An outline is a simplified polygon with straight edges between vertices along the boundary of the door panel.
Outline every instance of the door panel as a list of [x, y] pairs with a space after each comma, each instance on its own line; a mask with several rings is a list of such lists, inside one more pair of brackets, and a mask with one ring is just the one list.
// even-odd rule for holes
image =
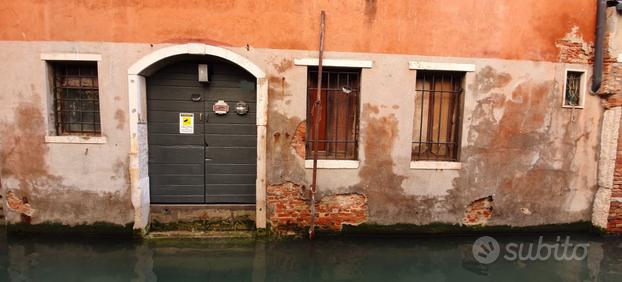
[[[147, 91], [149, 158], [149, 166], [151, 197], [152, 203], [255, 203], [256, 163], [256, 116], [255, 81], [254, 77], [239, 67], [225, 61], [204, 58], [176, 62], [161, 69], [148, 78]], [[179, 113], [194, 113], [194, 134], [179, 134]], [[197, 63], [208, 63], [210, 83], [201, 83], [197, 81]], [[225, 115], [216, 115], [211, 108], [219, 100], [224, 100], [229, 106], [230, 112]], [[249, 106], [249, 112], [244, 115], [235, 114], [235, 106], [238, 101], [245, 101]], [[193, 96], [201, 96], [200, 101], [193, 101]]]

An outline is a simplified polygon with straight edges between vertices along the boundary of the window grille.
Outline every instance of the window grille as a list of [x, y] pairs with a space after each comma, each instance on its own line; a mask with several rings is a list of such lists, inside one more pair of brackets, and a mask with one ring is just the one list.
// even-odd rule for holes
[[58, 135], [101, 135], [99, 99], [97, 67], [96, 62], [52, 62], [54, 85], [54, 98], [55, 126]]
[[568, 71], [566, 78], [566, 84], [565, 95], [564, 106], [575, 107], [580, 105], [581, 77], [583, 73], [582, 72]]
[[[321, 107], [318, 142], [318, 159], [347, 160], [358, 160], [359, 107], [360, 75], [360, 69], [324, 67], [322, 71], [321, 102]], [[306, 156], [308, 160], [313, 157], [312, 120], [313, 105], [316, 98], [318, 69], [314, 67], [308, 69], [307, 100], [307, 113]]]
[[462, 84], [464, 73], [462, 72], [417, 70], [415, 98], [415, 111], [413, 127], [412, 160], [417, 161], [425, 160], [436, 161], [459, 161], [459, 155], [461, 119], [461, 109], [463, 89]]

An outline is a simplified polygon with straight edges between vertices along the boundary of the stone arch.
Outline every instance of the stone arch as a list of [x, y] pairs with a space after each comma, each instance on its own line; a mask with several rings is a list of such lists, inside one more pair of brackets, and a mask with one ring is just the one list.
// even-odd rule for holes
[[141, 58], [128, 69], [129, 124], [130, 134], [129, 171], [130, 179], [131, 200], [135, 211], [134, 224], [134, 229], [145, 230], [148, 225], [150, 208], [148, 163], [148, 155], [146, 105], [146, 75], [150, 75], [151, 67], [168, 58], [180, 55], [208, 55], [223, 58], [243, 68], [256, 77], [257, 83], [256, 91], [257, 103], [257, 169], [256, 192], [256, 228], [266, 228], [266, 132], [268, 87], [265, 73], [250, 60], [228, 49], [199, 43], [190, 43], [161, 48]]

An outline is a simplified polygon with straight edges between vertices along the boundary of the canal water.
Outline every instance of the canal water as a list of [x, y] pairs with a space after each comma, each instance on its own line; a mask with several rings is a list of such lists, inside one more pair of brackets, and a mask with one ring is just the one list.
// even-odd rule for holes
[[[212, 240], [163, 240], [138, 242], [89, 238], [43, 239], [39, 237], [24, 238], [0, 235], [0, 281], [253, 281], [493, 281], [622, 281], [622, 239], [574, 234], [547, 234], [541, 239], [536, 235], [510, 236], [491, 236], [498, 245], [499, 255], [494, 262], [480, 263], [473, 255], [473, 246], [478, 236], [473, 237], [347, 238], [332, 239], [322, 238], [312, 242], [304, 240], [270, 241]], [[552, 254], [546, 259], [547, 250], [557, 250], [559, 260]], [[566, 248], [551, 249], [566, 243]], [[528, 253], [528, 246], [532, 246], [532, 254]], [[521, 247], [524, 254], [515, 253]], [[539, 247], [540, 254], [533, 252]]]

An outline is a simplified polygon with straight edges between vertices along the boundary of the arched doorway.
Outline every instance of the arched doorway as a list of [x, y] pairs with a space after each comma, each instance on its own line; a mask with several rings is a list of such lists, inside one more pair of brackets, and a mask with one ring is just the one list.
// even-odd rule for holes
[[[158, 70], [179, 58], [190, 55], [195, 56], [203, 56], [207, 59], [212, 58], [217, 61], [234, 65], [243, 69], [255, 78], [255, 104], [256, 112], [255, 116], [256, 136], [256, 165], [255, 172], [256, 176], [255, 187], [256, 222], [257, 228], [265, 228], [266, 224], [265, 198], [266, 176], [266, 132], [267, 110], [267, 83], [264, 72], [252, 62], [238, 54], [230, 50], [204, 44], [185, 44], [162, 48], [142, 58], [128, 69], [128, 88], [130, 121], [130, 185], [132, 197], [132, 203], [135, 213], [134, 229], [144, 230], [148, 224], [149, 208], [151, 202], [149, 170], [149, 122], [147, 112], [147, 78]], [[206, 199], [205, 203], [213, 202]], [[236, 202], [230, 199], [225, 201]], [[194, 199], [198, 199], [197, 194]]]

